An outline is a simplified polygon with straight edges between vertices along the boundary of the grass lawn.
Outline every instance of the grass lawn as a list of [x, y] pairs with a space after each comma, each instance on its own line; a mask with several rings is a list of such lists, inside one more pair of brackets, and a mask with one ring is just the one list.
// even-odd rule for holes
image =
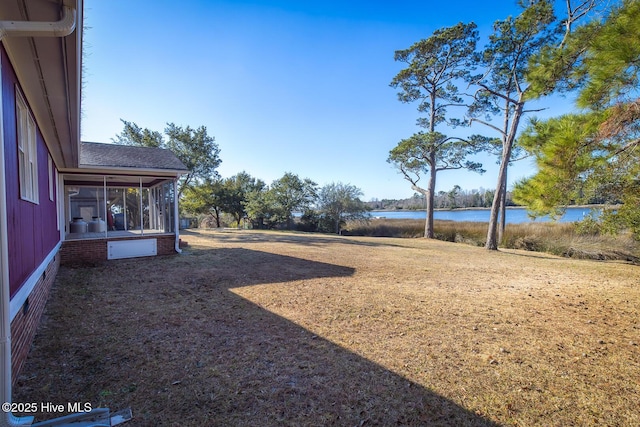
[[[621, 263], [566, 259], [539, 253], [510, 250], [493, 252], [467, 245], [420, 239], [348, 237], [253, 231], [212, 232], [184, 232], [190, 245], [180, 256], [114, 261], [91, 268], [62, 268], [29, 358], [14, 390], [13, 402], [84, 402], [117, 410], [130, 407], [135, 418], [125, 426], [279, 426], [283, 425], [394, 426], [498, 426], [640, 426], [640, 267]], [[55, 416], [37, 413], [37, 421]]]

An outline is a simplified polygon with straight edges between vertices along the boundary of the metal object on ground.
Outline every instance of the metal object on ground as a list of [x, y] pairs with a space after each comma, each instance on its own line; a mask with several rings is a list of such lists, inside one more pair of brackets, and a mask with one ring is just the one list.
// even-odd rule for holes
[[132, 419], [132, 412], [130, 408], [125, 409], [111, 414], [109, 408], [97, 408], [85, 413], [76, 413], [50, 420], [40, 422], [32, 425], [31, 427], [112, 427], [128, 421]]

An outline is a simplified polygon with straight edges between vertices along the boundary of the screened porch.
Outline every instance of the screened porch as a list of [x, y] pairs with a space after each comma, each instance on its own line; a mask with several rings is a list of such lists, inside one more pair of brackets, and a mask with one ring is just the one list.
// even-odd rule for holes
[[64, 175], [64, 198], [65, 240], [94, 239], [133, 237], [173, 233], [177, 230], [176, 178], [139, 176], [87, 175]]

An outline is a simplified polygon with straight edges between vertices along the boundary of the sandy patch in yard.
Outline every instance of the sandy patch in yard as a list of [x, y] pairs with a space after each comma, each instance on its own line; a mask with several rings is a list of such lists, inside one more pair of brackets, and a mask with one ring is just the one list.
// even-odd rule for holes
[[[110, 262], [95, 268], [62, 269], [29, 360], [14, 390], [14, 402], [87, 402], [116, 410], [131, 406], [135, 419], [127, 425], [153, 426], [416, 425], [640, 425], [640, 267], [625, 264], [572, 260], [522, 251], [489, 252], [477, 247], [420, 239], [365, 238], [248, 231], [187, 233], [182, 236], [191, 246], [180, 256]], [[40, 413], [38, 420], [52, 416]]]

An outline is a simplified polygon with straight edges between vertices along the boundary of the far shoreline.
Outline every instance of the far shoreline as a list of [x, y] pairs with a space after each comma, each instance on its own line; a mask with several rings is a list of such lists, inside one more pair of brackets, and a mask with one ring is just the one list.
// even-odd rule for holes
[[[491, 210], [491, 207], [463, 207], [459, 208], [435, 208], [434, 211], [449, 212], [457, 211], [486, 210]], [[562, 208], [584, 208], [582, 209], [615, 208], [619, 206], [619, 205], [594, 204], [590, 205], [571, 205]], [[401, 212], [403, 211], [408, 212], [426, 212], [426, 209], [397, 209], [391, 208], [389, 209], [374, 209], [368, 212]], [[506, 209], [527, 209], [526, 206], [507, 206]]]

